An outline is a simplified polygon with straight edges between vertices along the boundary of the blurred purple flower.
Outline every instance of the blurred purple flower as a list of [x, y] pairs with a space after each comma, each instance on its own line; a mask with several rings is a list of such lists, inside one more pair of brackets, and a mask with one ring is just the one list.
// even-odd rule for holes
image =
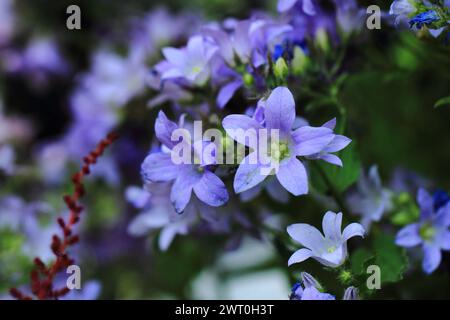
[[186, 235], [189, 231], [198, 221], [198, 216], [207, 221], [217, 221], [211, 208], [203, 204], [195, 199], [188, 204], [182, 215], [178, 214], [175, 210], [169, 196], [172, 186], [168, 183], [161, 183], [155, 184], [151, 183], [146, 185], [145, 189], [141, 190], [140, 192], [136, 189], [127, 191], [127, 200], [142, 211], [132, 220], [128, 227], [128, 233], [134, 236], [140, 237], [157, 230], [161, 230], [159, 238], [159, 246], [160, 250], [165, 251], [169, 248], [174, 238], [178, 235]]
[[354, 213], [362, 216], [361, 224], [362, 224], [368, 233], [371, 223], [380, 221], [384, 213], [392, 209], [392, 196], [393, 194], [390, 190], [383, 188], [378, 171], [378, 167], [374, 165], [370, 168], [367, 176], [364, 174], [361, 175], [357, 185], [357, 190], [350, 194], [347, 200], [348, 205], [351, 211]]
[[306, 247], [295, 252], [290, 258], [288, 264], [289, 266], [293, 264], [302, 262], [309, 258], [312, 258], [318, 261], [323, 265], [335, 268], [343, 264], [348, 255], [347, 250], [347, 241], [351, 238], [357, 236], [363, 237], [365, 233], [363, 226], [357, 223], [353, 223], [349, 225], [341, 233], [342, 217], [342, 213], [337, 214], [329, 211], [324, 216], [322, 224], [324, 235], [316, 228], [308, 224], [296, 224], [288, 226], [287, 231], [291, 237], [302, 245]]
[[8, 41], [11, 37], [13, 33], [16, 18], [13, 6], [13, 0], [0, 0], [0, 46]]
[[410, 16], [415, 12], [417, 11], [417, 10], [413, 3], [409, 0], [394, 0], [391, 5], [390, 8], [389, 14], [395, 16], [395, 23], [398, 24], [408, 21]]
[[0, 229], [5, 228], [19, 233], [24, 236], [24, 242], [22, 247], [22, 251], [25, 255], [33, 257], [39, 256], [44, 262], [48, 262], [55, 257], [49, 245], [51, 243], [52, 237], [59, 229], [58, 224], [42, 225], [39, 217], [44, 213], [49, 213], [51, 209], [48, 204], [41, 202], [36, 202], [26, 203], [21, 198], [14, 196], [5, 196], [0, 199]]
[[11, 145], [0, 145], [0, 172], [2, 172], [6, 174], [6, 175], [10, 175], [14, 174], [16, 167], [15, 163], [15, 159], [16, 157], [15, 152]]
[[444, 205], [435, 209], [435, 203], [432, 197], [423, 189], [419, 189], [417, 197], [417, 201], [420, 207], [421, 212], [420, 221], [409, 225], [399, 231], [396, 238], [396, 244], [403, 247], [413, 247], [418, 245], [422, 245], [424, 256], [422, 266], [425, 273], [430, 274], [439, 267], [441, 260], [441, 250], [450, 250], [450, 203], [448, 202]]
[[285, 12], [293, 8], [298, 5], [300, 7], [301, 4], [301, 10], [305, 13], [309, 15], [314, 15], [316, 14], [315, 3], [314, 5], [315, 0], [278, 0], [278, 3], [277, 8], [279, 12]]
[[190, 83], [200, 86], [204, 85], [210, 76], [210, 68], [209, 63], [214, 54], [217, 52], [217, 47], [208, 42], [201, 36], [194, 36], [189, 39], [186, 47], [180, 49], [168, 47], [163, 49], [164, 56], [169, 64], [169, 68], [162, 75], [162, 80], [173, 79], [185, 79]]

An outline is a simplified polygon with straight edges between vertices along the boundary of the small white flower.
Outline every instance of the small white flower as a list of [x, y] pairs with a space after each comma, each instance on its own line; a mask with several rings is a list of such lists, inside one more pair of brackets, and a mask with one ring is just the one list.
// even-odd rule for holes
[[313, 258], [326, 266], [333, 267], [337, 267], [343, 264], [347, 256], [347, 240], [355, 236], [359, 236], [363, 237], [365, 232], [363, 226], [358, 223], [353, 223], [349, 225], [341, 233], [342, 217], [342, 213], [336, 213], [329, 211], [324, 216], [322, 224], [324, 235], [316, 228], [308, 224], [298, 224], [290, 225], [287, 229], [288, 234], [296, 241], [305, 247], [295, 252], [290, 258], [288, 262], [289, 266], [296, 263], [299, 263], [309, 258]]

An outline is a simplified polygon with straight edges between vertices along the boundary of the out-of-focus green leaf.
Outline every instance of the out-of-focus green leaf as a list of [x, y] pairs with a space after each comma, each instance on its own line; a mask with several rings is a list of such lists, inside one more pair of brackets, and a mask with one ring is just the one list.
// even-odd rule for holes
[[367, 249], [363, 248], [361, 248], [352, 253], [350, 260], [351, 269], [353, 274], [357, 275], [361, 275], [366, 272], [366, 268], [367, 264], [368, 261], [374, 258], [374, 254]]
[[450, 106], [450, 96], [446, 97], [445, 97], [439, 100], [435, 103], [434, 108], [438, 108], [446, 106]]
[[399, 226], [404, 226], [411, 223], [415, 222], [419, 217], [419, 209], [415, 202], [415, 200], [409, 193], [403, 192], [393, 198], [393, 204], [394, 206], [392, 211], [394, 212], [390, 219], [393, 224]]
[[[326, 177], [338, 192], [343, 192], [357, 181], [360, 175], [361, 169], [361, 163], [356, 148], [355, 142], [353, 142], [337, 155], [340, 157], [343, 163], [343, 167], [335, 166], [324, 162], [318, 163], [322, 171], [326, 176]], [[327, 189], [326, 185], [324, 185], [323, 178], [316, 168], [316, 172], [312, 172], [313, 175], [320, 175], [312, 180], [317, 182], [316, 188], [320, 191], [326, 191]]]
[[381, 283], [387, 283], [398, 282], [403, 278], [403, 274], [406, 270], [408, 266], [408, 260], [404, 248], [398, 247], [395, 243], [394, 237], [384, 234], [379, 234], [374, 240], [374, 245], [375, 257], [372, 263], [380, 267], [381, 273]]

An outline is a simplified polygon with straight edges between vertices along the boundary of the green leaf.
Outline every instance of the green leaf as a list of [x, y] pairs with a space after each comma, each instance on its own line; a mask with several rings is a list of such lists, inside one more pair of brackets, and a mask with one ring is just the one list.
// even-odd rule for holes
[[374, 254], [368, 250], [364, 248], [361, 248], [352, 253], [350, 260], [350, 264], [351, 268], [353, 274], [357, 275], [361, 275], [366, 273], [367, 262], [374, 258]]
[[392, 236], [384, 234], [379, 234], [374, 241], [374, 245], [375, 255], [374, 264], [379, 266], [381, 271], [381, 283], [387, 283], [398, 282], [403, 278], [403, 274], [406, 270], [408, 266], [408, 259], [405, 252], [404, 248], [399, 247], [395, 244], [395, 240]]
[[356, 150], [356, 143], [352, 142], [349, 146], [344, 149], [344, 150], [337, 154], [341, 159], [343, 163], [343, 167], [336, 166], [323, 162], [319, 163], [330, 182], [331, 182], [338, 192], [344, 192], [359, 179], [360, 174], [361, 170], [361, 163], [358, 154]]
[[439, 108], [445, 106], [450, 106], [450, 96], [446, 97], [445, 97], [439, 100], [435, 103], [434, 108]]

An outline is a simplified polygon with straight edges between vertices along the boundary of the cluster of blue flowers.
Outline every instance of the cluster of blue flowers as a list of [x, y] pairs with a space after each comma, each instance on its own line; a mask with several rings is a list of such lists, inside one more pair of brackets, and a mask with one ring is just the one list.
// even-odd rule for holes
[[[145, 186], [143, 192], [134, 187], [128, 190], [128, 200], [144, 211], [132, 223], [129, 229], [132, 234], [141, 235], [150, 230], [161, 229], [160, 248], [166, 250], [176, 234], [185, 234], [200, 227], [216, 232], [229, 232], [236, 221], [245, 229], [239, 204], [255, 198], [264, 188], [277, 201], [288, 202], [290, 197], [309, 194], [308, 170], [317, 159], [339, 167], [345, 165], [337, 154], [351, 143], [351, 138], [336, 133], [336, 118], [319, 127], [309, 126], [307, 119], [296, 116], [301, 107], [297, 104], [299, 83], [314, 58], [310, 52], [325, 51], [343, 36], [342, 32], [355, 23], [338, 16], [331, 16], [314, 1], [300, 1], [279, 1], [278, 8], [281, 14], [279, 19], [258, 14], [247, 20], [207, 24], [189, 38], [184, 48], [165, 47], [162, 51], [165, 59], [154, 66], [153, 79], [159, 86], [160, 94], [168, 97], [176, 107], [170, 111], [179, 117], [178, 123], [170, 120], [164, 112], [160, 111], [155, 124], [155, 135], [160, 143], [145, 159], [141, 171]], [[347, 241], [354, 236], [364, 237], [373, 222], [380, 222], [384, 214], [393, 210], [394, 191], [382, 187], [377, 167], [373, 165], [368, 176], [362, 175], [357, 187], [348, 197], [347, 202], [351, 212], [362, 216], [362, 224], [352, 223], [341, 232], [343, 213], [326, 212], [322, 222], [323, 234], [310, 224], [293, 224], [287, 228], [288, 235], [304, 247], [292, 254], [287, 264], [292, 265], [312, 257], [326, 267], [341, 268], [348, 258]], [[425, 252], [423, 268], [429, 274], [439, 266], [441, 249], [447, 250], [450, 243], [447, 218], [450, 214], [448, 205], [435, 210], [423, 209], [424, 196], [420, 190], [419, 203], [422, 208], [422, 222], [407, 226], [399, 232], [396, 243], [400, 246], [411, 246], [423, 244]], [[176, 133], [181, 127], [191, 132], [195, 120], [202, 121], [203, 126], [225, 131], [226, 136], [215, 141], [203, 137], [196, 141], [182, 139], [199, 163], [192, 164], [175, 164], [172, 157], [180, 140]], [[280, 140], [265, 155], [265, 159], [277, 164], [277, 170], [261, 161], [252, 162], [251, 158], [258, 152], [258, 143], [265, 138], [259, 133], [263, 130], [279, 132]], [[293, 289], [292, 299], [329, 299], [334, 297], [320, 291], [320, 286], [304, 281]], [[420, 29], [426, 25], [431, 31], [441, 19], [436, 11], [428, 11], [409, 18], [410, 25]], [[239, 162], [233, 165], [224, 165], [218, 162], [218, 150], [225, 153], [236, 143], [246, 148]], [[391, 14], [408, 15], [405, 1], [394, 1]], [[357, 5], [351, 1], [334, 1], [339, 13], [341, 6], [358, 11]], [[213, 152], [202, 154], [198, 147], [214, 144]], [[355, 288], [351, 288], [345, 296], [356, 298]], [[246, 133], [250, 130], [256, 133], [252, 140]], [[157, 196], [148, 196], [158, 189]], [[229, 189], [231, 179], [234, 195]]]
[[450, 0], [444, 0], [433, 1], [423, 0], [418, 1], [414, 0], [395, 0], [391, 5], [389, 13], [395, 17], [396, 24], [400, 24], [405, 23], [409, 24], [409, 27], [416, 30], [420, 30], [427, 29], [432, 36], [437, 38], [443, 33], [447, 39], [450, 37]]

